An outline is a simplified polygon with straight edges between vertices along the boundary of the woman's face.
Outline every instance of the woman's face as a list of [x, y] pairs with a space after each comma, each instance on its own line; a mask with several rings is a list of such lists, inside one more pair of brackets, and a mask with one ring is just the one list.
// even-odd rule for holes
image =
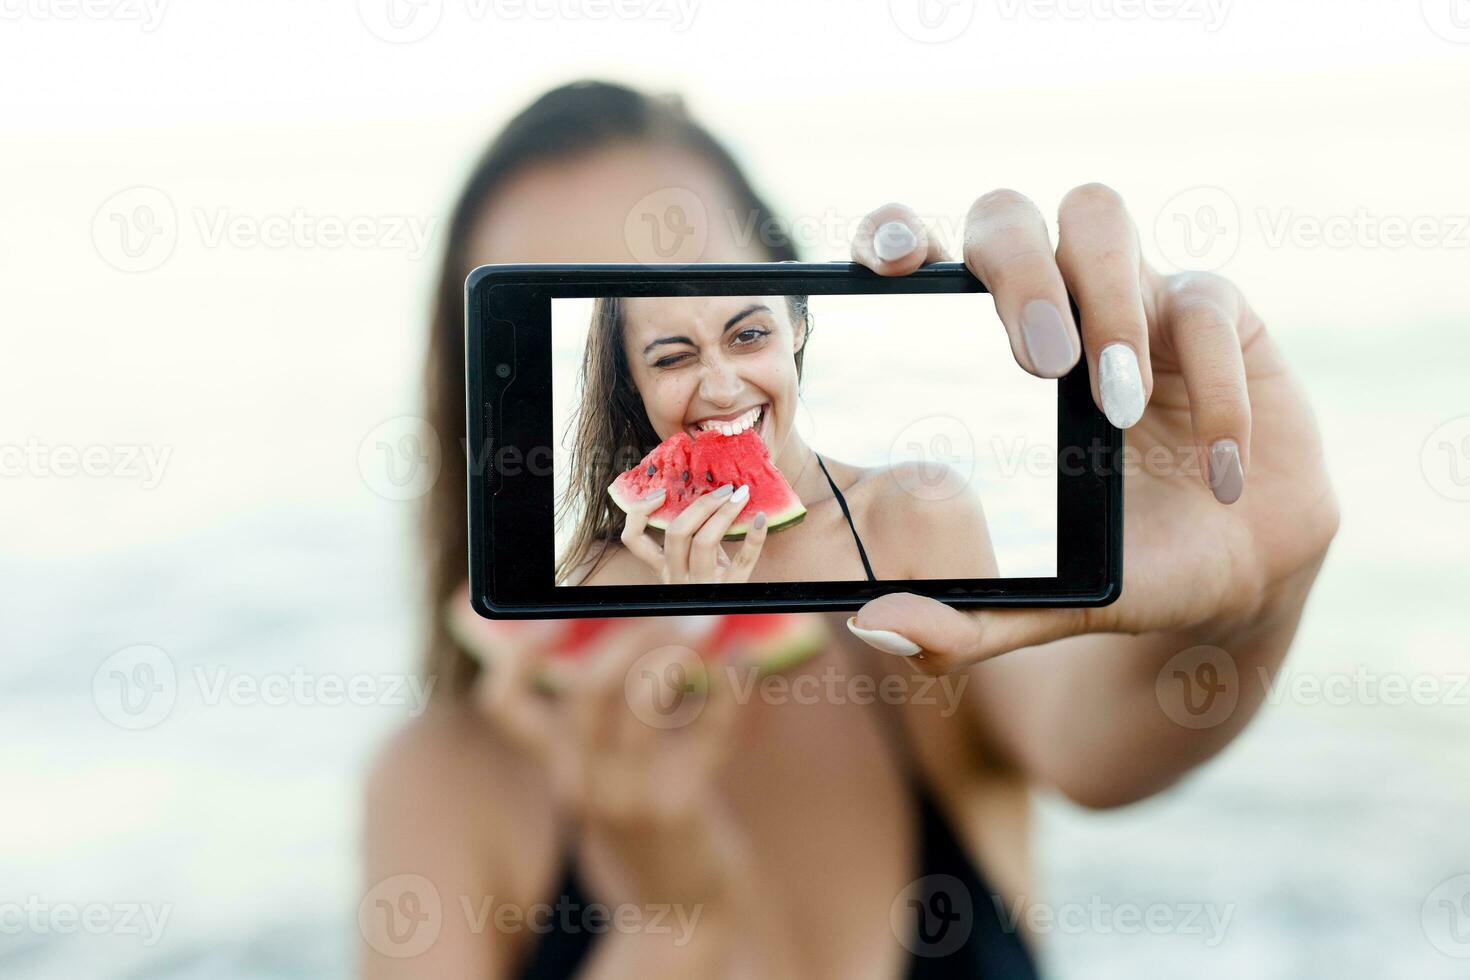
[[731, 434], [754, 427], [774, 457], [786, 443], [795, 417], [799, 381], [794, 356], [804, 341], [804, 324], [793, 325], [785, 296], [697, 296], [628, 298], [623, 303], [623, 343], [632, 378], [656, 434], [662, 440], [682, 430], [693, 436], [710, 427]]

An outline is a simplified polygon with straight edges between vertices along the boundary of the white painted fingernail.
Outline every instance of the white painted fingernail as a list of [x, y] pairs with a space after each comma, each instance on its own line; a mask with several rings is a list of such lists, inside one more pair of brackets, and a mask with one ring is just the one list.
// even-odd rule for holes
[[725, 484], [712, 491], [712, 496], [721, 497], [730, 494], [733, 489], [733, 484]]
[[878, 258], [886, 262], [900, 259], [910, 254], [917, 245], [917, 239], [913, 231], [904, 223], [897, 221], [890, 221], [877, 228], [873, 241], [874, 251]]
[[1127, 344], [1115, 343], [1103, 349], [1099, 357], [1099, 384], [1104, 413], [1116, 428], [1125, 429], [1137, 423], [1143, 414], [1145, 405], [1143, 386], [1136, 353]]
[[749, 498], [750, 493], [748, 485], [743, 485], [735, 490], [731, 498], [730, 503], [743, 505]]
[[663, 496], [666, 492], [666, 488], [661, 487], [646, 493], [642, 499], [647, 500], [652, 500]]
[[921, 652], [921, 648], [901, 635], [893, 631], [865, 629], [856, 625], [855, 617], [848, 617], [847, 626], [853, 635], [876, 649], [889, 654], [907, 657], [913, 656]]

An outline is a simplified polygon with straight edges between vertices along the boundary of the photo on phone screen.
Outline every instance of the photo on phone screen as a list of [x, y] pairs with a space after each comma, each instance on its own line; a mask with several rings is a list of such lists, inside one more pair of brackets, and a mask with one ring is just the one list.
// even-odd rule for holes
[[[611, 560], [623, 524], [651, 493], [664, 492], [658, 509], [638, 517], [655, 542], [682, 516], [686, 532], [724, 539], [724, 550], [736, 556], [760, 514], [767, 529], [750, 582], [947, 579], [1054, 579], [1058, 574], [1058, 381], [1033, 377], [1019, 367], [987, 297], [973, 293], [577, 296], [550, 299], [556, 585], [626, 585], [640, 574], [633, 562]], [[924, 548], [918, 529], [932, 520], [949, 529], [942, 548]]]

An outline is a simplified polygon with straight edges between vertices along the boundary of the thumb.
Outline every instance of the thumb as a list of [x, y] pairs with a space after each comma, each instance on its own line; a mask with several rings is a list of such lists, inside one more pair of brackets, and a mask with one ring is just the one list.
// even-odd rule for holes
[[1091, 608], [997, 609], [961, 611], [932, 598], [906, 593], [889, 593], [868, 603], [846, 622], [855, 637], [886, 653], [907, 657], [919, 668], [930, 674], [943, 674], [1021, 648], [1039, 645], [1091, 630]]

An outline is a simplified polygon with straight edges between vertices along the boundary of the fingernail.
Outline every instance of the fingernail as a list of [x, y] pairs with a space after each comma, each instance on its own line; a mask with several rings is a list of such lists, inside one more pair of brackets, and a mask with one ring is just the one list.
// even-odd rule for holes
[[1243, 490], [1243, 472], [1238, 445], [1234, 439], [1221, 439], [1212, 444], [1209, 453], [1209, 482], [1211, 490], [1218, 501], [1225, 504], [1231, 504], [1238, 500]]
[[917, 245], [917, 239], [914, 233], [904, 222], [890, 221], [879, 227], [874, 235], [873, 244], [874, 251], [878, 258], [886, 262], [900, 259], [910, 254]]
[[743, 485], [733, 492], [730, 503], [735, 504], [744, 504], [749, 498], [750, 493], [748, 485]]
[[876, 649], [889, 654], [907, 657], [919, 654], [922, 648], [894, 631], [865, 629], [856, 625], [855, 617], [848, 617], [847, 626], [853, 635]]
[[1099, 358], [1099, 384], [1104, 413], [1116, 428], [1125, 429], [1137, 423], [1144, 411], [1144, 396], [1142, 380], [1136, 354], [1127, 344], [1115, 343], [1103, 349]]
[[642, 499], [647, 500], [652, 500], [664, 495], [667, 489], [661, 487], [646, 493]]
[[732, 484], [725, 484], [712, 492], [714, 496], [719, 497], [727, 495], [732, 493], [734, 489]]
[[752, 523], [753, 530], [758, 531], [764, 529], [767, 523], [767, 519], [766, 515], [763, 511], [757, 513]]
[[1035, 368], [1039, 373], [1053, 377], [1060, 377], [1068, 372], [1074, 359], [1074, 353], [1069, 331], [1055, 305], [1044, 300], [1031, 300], [1021, 310], [1021, 331], [1025, 347]]

